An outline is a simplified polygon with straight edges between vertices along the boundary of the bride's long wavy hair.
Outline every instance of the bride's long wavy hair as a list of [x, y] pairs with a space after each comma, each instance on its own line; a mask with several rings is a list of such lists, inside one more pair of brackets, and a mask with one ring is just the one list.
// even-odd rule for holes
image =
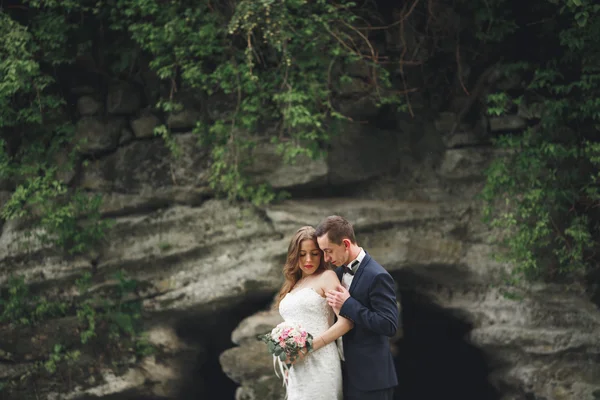
[[315, 244], [321, 254], [320, 263], [315, 273], [320, 273], [326, 269], [323, 252], [319, 249], [314, 227], [308, 226], [304, 226], [296, 231], [289, 244], [286, 262], [283, 268], [283, 273], [285, 280], [275, 302], [274, 307], [277, 307], [285, 295], [290, 292], [297, 282], [301, 279], [302, 271], [299, 267], [300, 249], [302, 241], [307, 240], [312, 240]]

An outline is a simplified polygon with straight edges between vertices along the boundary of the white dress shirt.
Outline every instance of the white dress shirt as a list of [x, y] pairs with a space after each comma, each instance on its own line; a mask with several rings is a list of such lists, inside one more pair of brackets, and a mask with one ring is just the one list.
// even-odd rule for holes
[[350, 287], [356, 273], [361, 266], [362, 261], [366, 255], [365, 251], [361, 247], [361, 250], [358, 255], [355, 259], [348, 263], [348, 265], [352, 265], [353, 261], [357, 261], [360, 263], [354, 268], [355, 272], [354, 275], [353, 275], [349, 273], [344, 273], [342, 277], [342, 283], [341, 281], [342, 286], [349, 290]]

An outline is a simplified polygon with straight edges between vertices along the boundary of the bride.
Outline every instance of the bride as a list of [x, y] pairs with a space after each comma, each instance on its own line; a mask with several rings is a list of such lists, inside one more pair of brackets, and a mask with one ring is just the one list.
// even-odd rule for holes
[[279, 311], [284, 320], [301, 324], [313, 337], [313, 352], [306, 354], [294, 363], [289, 371], [287, 386], [287, 400], [342, 400], [342, 375], [340, 358], [335, 341], [353, 327], [352, 322], [338, 315], [336, 322], [333, 309], [328, 305], [325, 294], [328, 290], [334, 290], [340, 283], [336, 274], [331, 270], [326, 269], [322, 252], [319, 248], [316, 240], [315, 229], [307, 225], [299, 229], [292, 238], [288, 248], [287, 260], [283, 269], [285, 281], [281, 289], [276, 303], [279, 307]]

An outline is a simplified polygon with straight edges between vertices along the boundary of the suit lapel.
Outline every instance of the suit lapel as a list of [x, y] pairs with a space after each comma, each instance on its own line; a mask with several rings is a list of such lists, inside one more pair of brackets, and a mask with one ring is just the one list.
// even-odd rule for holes
[[356, 287], [357, 283], [361, 276], [371, 259], [371, 258], [368, 253], [365, 252], [365, 256], [360, 264], [358, 269], [356, 273], [355, 274], [350, 287], [349, 290], [350, 295], [352, 295], [353, 291]]
[[343, 267], [337, 267], [334, 271], [338, 277], [338, 278], [341, 284], [342, 281], [343, 273]]

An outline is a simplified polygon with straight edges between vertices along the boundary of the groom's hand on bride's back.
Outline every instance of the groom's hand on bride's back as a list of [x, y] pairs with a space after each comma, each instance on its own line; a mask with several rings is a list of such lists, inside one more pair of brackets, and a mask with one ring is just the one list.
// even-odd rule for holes
[[341, 308], [344, 303], [350, 296], [348, 290], [341, 285], [337, 285], [336, 289], [327, 291], [326, 296], [328, 304], [333, 308], [336, 314], [339, 314]]

